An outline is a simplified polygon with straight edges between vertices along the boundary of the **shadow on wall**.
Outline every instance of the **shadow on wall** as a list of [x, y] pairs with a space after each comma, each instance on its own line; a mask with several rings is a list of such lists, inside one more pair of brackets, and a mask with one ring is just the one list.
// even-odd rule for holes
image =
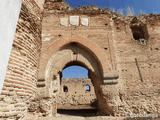
[[68, 110], [58, 109], [57, 113], [62, 114], [73, 116], [77, 116], [90, 117], [97, 116], [98, 115], [97, 112], [98, 112], [97, 109], [89, 109], [83, 110], [85, 109], [81, 110]]

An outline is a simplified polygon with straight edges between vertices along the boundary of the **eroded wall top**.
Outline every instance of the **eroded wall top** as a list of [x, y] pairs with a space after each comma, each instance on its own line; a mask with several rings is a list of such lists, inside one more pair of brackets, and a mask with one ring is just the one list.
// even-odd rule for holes
[[[73, 8], [68, 5], [64, 0], [46, 0], [44, 5], [44, 9], [43, 13], [44, 17], [52, 14], [52, 15], [54, 14], [58, 16], [65, 15], [71, 15], [69, 16], [78, 15], [80, 16], [84, 15], [92, 17], [95, 16], [101, 16], [105, 17], [106, 16], [114, 21], [115, 25], [121, 28], [124, 28], [125, 25], [129, 25], [133, 18], [135, 17], [139, 19], [145, 24], [153, 25], [151, 26], [158, 24], [156, 23], [160, 23], [160, 15], [153, 15], [155, 14], [146, 15], [144, 14], [136, 16], [124, 16], [108, 10], [107, 8], [100, 8], [96, 6], [90, 5], [92, 6], [81, 6], [77, 8]], [[61, 21], [66, 25], [64, 26], [68, 25], [67, 23], [67, 19], [63, 19], [62, 17]], [[86, 19], [84, 19], [78, 22], [84, 21], [84, 23], [87, 27], [88, 24], [86, 23], [88, 23]]]

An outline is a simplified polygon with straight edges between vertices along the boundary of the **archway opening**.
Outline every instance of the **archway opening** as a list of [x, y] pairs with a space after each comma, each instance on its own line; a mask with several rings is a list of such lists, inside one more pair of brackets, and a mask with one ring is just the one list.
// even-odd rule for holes
[[57, 97], [57, 111], [59, 114], [63, 114], [79, 116], [95, 116], [97, 113], [97, 98], [95, 92], [94, 86], [92, 81], [94, 80], [88, 75], [91, 73], [91, 70], [87, 69], [82, 63], [76, 62], [71, 62], [66, 65], [62, 71], [62, 74], [60, 80], [60, 89], [59, 94]]
[[[45, 74], [46, 82], [46, 89], [48, 96], [50, 96], [54, 98], [56, 98], [56, 105], [52, 105], [59, 111], [60, 109], [69, 110], [83, 110], [87, 109], [93, 110], [91, 109], [97, 110], [97, 108], [99, 113], [106, 111], [106, 107], [108, 110], [108, 106], [105, 103], [106, 99], [103, 97], [103, 93], [102, 89], [103, 89], [101, 86], [103, 82], [103, 69], [105, 65], [102, 66], [102, 62], [100, 62], [99, 57], [92, 51], [90, 46], [88, 47], [78, 42], [71, 42], [69, 43], [64, 45], [57, 50], [52, 56], [48, 62], [46, 69], [46, 76]], [[75, 65], [78, 66], [83, 67], [88, 70], [88, 77], [86, 78], [77, 78], [78, 77], [73, 78], [69, 78], [63, 79], [63, 71], [64, 69]], [[78, 95], [72, 95], [74, 94], [78, 94], [78, 92], [74, 90], [78, 90], [82, 91], [76, 86], [81, 84], [84, 83], [83, 89], [81, 90], [84, 92], [80, 92], [79, 97], [76, 96]], [[94, 97], [92, 96], [96, 97], [96, 101], [89, 102], [89, 104], [84, 104], [85, 101], [88, 100], [88, 97]], [[73, 83], [74, 79], [85, 79], [84, 81], [86, 81], [86, 79], [90, 80], [92, 85], [88, 84], [89, 83], [83, 82], [79, 82], [83, 80], [81, 80], [74, 82]], [[71, 87], [65, 84], [64, 84], [64, 80], [67, 84], [71, 84], [75, 83]], [[90, 85], [90, 89], [86, 91], [86, 85]], [[90, 95], [90, 94], [94, 89], [94, 95]], [[82, 100], [78, 98], [83, 98], [83, 100]], [[67, 86], [67, 91], [66, 89]], [[66, 91], [68, 92], [63, 92]]]

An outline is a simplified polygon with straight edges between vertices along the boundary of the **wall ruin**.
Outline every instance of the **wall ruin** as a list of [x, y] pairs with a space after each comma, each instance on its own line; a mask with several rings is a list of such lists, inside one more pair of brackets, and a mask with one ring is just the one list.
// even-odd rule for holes
[[97, 102], [94, 88], [92, 83], [90, 79], [84, 78], [75, 78], [69, 79], [63, 78], [61, 81], [60, 88], [59, 92], [57, 96], [57, 109], [75, 109], [96, 109], [96, 102]]
[[[104, 9], [101, 9], [95, 6], [72, 8], [68, 6], [65, 2], [59, 1], [46, 0], [44, 6], [43, 15], [42, 11], [34, 1], [26, 1], [24, 0], [16, 32], [5, 81], [0, 101], [0, 105], [7, 101], [6, 98], [12, 99], [5, 106], [9, 106], [7, 111], [4, 110], [4, 106], [0, 107], [0, 117], [3, 118], [19, 116], [23, 116], [28, 112], [37, 113], [41, 113], [42, 116], [51, 116], [56, 114], [57, 106], [57, 97], [62, 94], [59, 93], [60, 86], [58, 84], [61, 78], [60, 74], [66, 66], [75, 64], [86, 67], [90, 72], [89, 77], [92, 81], [97, 99], [98, 109], [100, 113], [107, 115], [124, 116], [127, 114], [160, 114], [160, 88], [159, 90], [160, 83], [159, 79], [160, 63], [159, 64], [160, 56], [159, 54], [160, 50], [160, 28], [160, 15], [122, 16]], [[21, 100], [25, 109], [19, 112], [24, 114], [22, 115], [12, 111], [17, 111], [17, 103], [10, 105], [14, 99]]]
[[[101, 91], [103, 98], [99, 106], [104, 106], [107, 102], [112, 110], [107, 111], [108, 107], [102, 108], [105, 113], [113, 114], [112, 113], [116, 114], [125, 115], [125, 114], [140, 113], [144, 114], [149, 112], [157, 114], [159, 113], [159, 105], [156, 105], [157, 101], [159, 98], [158, 91], [159, 91], [158, 87], [159, 83], [158, 84], [159, 75], [155, 73], [160, 70], [158, 70], [159, 62], [155, 62], [159, 60], [159, 54], [158, 50], [159, 46], [158, 38], [159, 28], [155, 26], [159, 26], [159, 15], [141, 15], [137, 17], [133, 16], [129, 16], [125, 17], [98, 8], [94, 6], [90, 7], [80, 7], [75, 9], [71, 8], [62, 2], [56, 2], [48, 1], [45, 5], [43, 21], [42, 22], [42, 54], [44, 53], [46, 58], [48, 56], [43, 51], [51, 45], [53, 46], [54, 44], [58, 45], [58, 41], [64, 41], [59, 43], [63, 46], [68, 39], [75, 42], [77, 41], [80, 43], [79, 39], [83, 39], [88, 42], [85, 43], [86, 47], [90, 48], [90, 42], [96, 44], [100, 49], [92, 51], [94, 53], [103, 54], [103, 57], [100, 61], [100, 63], [107, 63], [106, 65], [102, 65], [103, 73], [103, 81], [100, 85]], [[142, 30], [142, 38], [136, 40], [135, 39], [133, 31], [132, 26], [139, 26]], [[146, 96], [144, 96], [155, 93], [155, 100]], [[150, 93], [148, 86], [152, 87], [153, 92]], [[115, 75], [119, 72], [119, 79], [116, 81], [117, 75]], [[141, 39], [147, 40], [144, 44]], [[143, 83], [141, 80], [140, 73], [143, 78]], [[138, 67], [135, 60], [137, 60], [139, 65]], [[146, 99], [150, 99], [152, 101], [151, 103]], [[42, 60], [43, 55], [41, 56], [42, 64], [43, 58]], [[85, 17], [85, 25], [83, 20]], [[57, 47], [55, 51], [59, 51]], [[140, 70], [139, 74], [137, 66]], [[136, 103], [130, 101], [138, 101]], [[154, 67], [150, 64], [154, 64], [155, 69]], [[152, 71], [155, 71], [151, 76]], [[141, 89], [145, 87], [147, 89]], [[62, 6], [58, 8], [57, 6]], [[151, 107], [153, 109], [148, 109]], [[142, 93], [145, 91], [145, 94]], [[156, 81], [155, 83], [152, 81]], [[41, 68], [40, 71], [41, 74]]]

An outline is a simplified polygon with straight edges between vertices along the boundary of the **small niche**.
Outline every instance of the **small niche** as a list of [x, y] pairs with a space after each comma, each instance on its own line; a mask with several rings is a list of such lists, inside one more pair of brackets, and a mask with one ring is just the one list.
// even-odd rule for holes
[[57, 79], [56, 75], [53, 75], [53, 80], [56, 80]]
[[103, 49], [107, 50], [109, 48], [106, 47]]
[[62, 37], [61, 33], [60, 35], [59, 33], [58, 37]]
[[158, 51], [159, 49], [160, 48], [156, 48], [154, 49]]
[[139, 39], [141, 45], [147, 45], [147, 40], [145, 39]]
[[132, 25], [130, 26], [132, 33], [134, 39], [139, 41], [141, 45], [147, 45], [147, 41], [149, 37], [147, 27], [145, 24], [137, 24], [139, 25], [135, 24], [137, 25]]
[[85, 91], [90, 91], [90, 86], [88, 85], [85, 86]]
[[75, 52], [73, 52], [73, 55], [77, 55], [77, 53]]
[[68, 92], [68, 87], [67, 86], [63, 86], [63, 92]]

